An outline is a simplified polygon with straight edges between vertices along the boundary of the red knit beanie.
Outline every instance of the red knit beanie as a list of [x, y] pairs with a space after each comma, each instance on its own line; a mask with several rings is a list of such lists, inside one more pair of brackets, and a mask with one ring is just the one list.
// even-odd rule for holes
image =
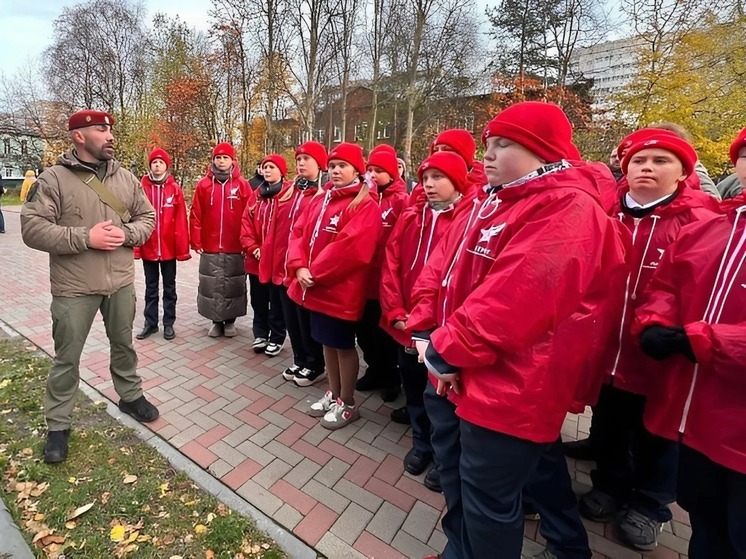
[[430, 147], [430, 154], [434, 154], [434, 147], [440, 144], [449, 146], [452, 150], [463, 158], [469, 168], [472, 166], [476, 150], [476, 143], [471, 133], [464, 129], [449, 129], [440, 133], [432, 143]]
[[328, 155], [328, 161], [337, 160], [341, 160], [346, 162], [353, 166], [357, 170], [360, 175], [364, 175], [366, 170], [365, 160], [364, 160], [362, 148], [355, 144], [343, 142], [337, 145]]
[[501, 137], [516, 142], [546, 162], [551, 163], [566, 159], [576, 160], [580, 159], [580, 153], [572, 141], [572, 127], [567, 117], [561, 108], [556, 104], [532, 101], [527, 101], [515, 104], [503, 110], [491, 121], [486, 126], [482, 135], [482, 141], [486, 146], [486, 140], [491, 137]]
[[305, 154], [313, 158], [317, 163], [322, 171], [327, 169], [327, 155], [326, 148], [320, 143], [313, 141], [309, 141], [302, 144], [296, 148], [295, 153], [296, 159], [300, 154]]
[[216, 145], [212, 152], [212, 159], [219, 155], [225, 155], [229, 156], [233, 160], [235, 160], [235, 151], [232, 145], [226, 142], [223, 142]]
[[367, 162], [368, 166], [375, 166], [380, 168], [391, 176], [392, 180], [400, 179], [400, 175], [398, 169], [398, 162], [396, 152], [393, 147], [385, 144], [382, 144], [373, 149], [369, 154]]
[[622, 171], [626, 176], [630, 161], [635, 154], [646, 149], [662, 149], [671, 152], [681, 161], [685, 174], [688, 176], [693, 172], [698, 158], [695, 150], [690, 144], [678, 136], [659, 129], [647, 129], [648, 131], [644, 134], [638, 134], [637, 139], [627, 150], [621, 162], [621, 167]]
[[263, 169], [265, 163], [270, 162], [274, 164], [280, 171], [283, 178], [287, 177], [287, 163], [285, 159], [279, 154], [270, 154], [265, 156], [261, 162], [261, 168]]
[[450, 180], [458, 192], [465, 193], [469, 188], [469, 184], [467, 179], [468, 169], [466, 163], [462, 157], [455, 152], [443, 151], [434, 153], [425, 159], [421, 164], [418, 170], [419, 183], [423, 184], [423, 174], [428, 169], [437, 169], [444, 173]]
[[625, 152], [634, 144], [647, 137], [652, 133], [659, 135], [663, 134], [669, 136], [678, 137], [675, 133], [669, 130], [654, 128], [644, 128], [634, 131], [624, 138], [622, 140], [617, 148], [617, 154], [620, 160], [624, 157]]
[[746, 146], [746, 128], [743, 128], [731, 145], [729, 152], [730, 158], [734, 166], [735, 166], [741, 149]]
[[166, 151], [159, 147], [151, 152], [148, 157], [148, 166], [149, 168], [154, 159], [161, 159], [166, 165], [167, 169], [171, 168], [171, 159], [169, 155]]

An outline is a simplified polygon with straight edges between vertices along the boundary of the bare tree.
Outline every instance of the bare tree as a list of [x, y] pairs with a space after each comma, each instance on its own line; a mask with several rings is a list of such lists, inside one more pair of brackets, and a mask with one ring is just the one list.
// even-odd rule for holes
[[350, 83], [354, 65], [354, 50], [355, 44], [354, 39], [358, 24], [359, 9], [361, 0], [335, 0], [332, 9], [332, 16], [330, 22], [331, 37], [336, 55], [333, 60], [337, 70], [338, 82], [340, 86], [342, 119], [341, 128], [341, 141], [347, 141], [346, 135], [348, 115], [347, 103]]

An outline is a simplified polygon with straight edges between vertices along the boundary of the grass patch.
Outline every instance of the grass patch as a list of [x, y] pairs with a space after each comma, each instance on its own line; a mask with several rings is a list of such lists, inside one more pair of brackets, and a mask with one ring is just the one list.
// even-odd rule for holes
[[22, 342], [0, 341], [0, 494], [38, 557], [65, 559], [80, 557], [94, 558], [121, 557], [164, 559], [174, 558], [255, 558], [278, 559], [286, 557], [273, 541], [255, 528], [251, 520], [231, 511], [197, 486], [185, 475], [174, 470], [163, 457], [103, 411], [103, 404], [93, 404], [82, 392], [78, 394], [67, 462], [53, 466], [44, 464], [41, 455], [45, 434], [43, 400], [46, 377], [50, 361]]
[[15, 206], [23, 204], [20, 200], [20, 189], [10, 189], [5, 191], [7, 192], [0, 198], [0, 203], [4, 206]]

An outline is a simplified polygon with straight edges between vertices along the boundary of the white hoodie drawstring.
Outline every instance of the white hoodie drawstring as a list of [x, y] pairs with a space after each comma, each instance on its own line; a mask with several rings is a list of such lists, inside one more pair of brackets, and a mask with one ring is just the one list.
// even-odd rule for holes
[[650, 232], [644, 249], [635, 282], [634, 287], [632, 291], [631, 297], [634, 301], [636, 299], [636, 295], [640, 280], [642, 271], [644, 267], [645, 261], [653, 236], [657, 222], [660, 218], [660, 215], [649, 215], [653, 220]]

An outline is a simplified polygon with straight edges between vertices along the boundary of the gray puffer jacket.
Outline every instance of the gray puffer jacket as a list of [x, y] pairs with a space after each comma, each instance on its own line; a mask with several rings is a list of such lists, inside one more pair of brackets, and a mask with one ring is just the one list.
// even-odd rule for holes
[[247, 311], [247, 297], [246, 278], [243, 255], [239, 254], [211, 253], [204, 253], [200, 255], [199, 272], [199, 281], [197, 301], [198, 312], [202, 316], [214, 322], [220, 322], [246, 315]]

